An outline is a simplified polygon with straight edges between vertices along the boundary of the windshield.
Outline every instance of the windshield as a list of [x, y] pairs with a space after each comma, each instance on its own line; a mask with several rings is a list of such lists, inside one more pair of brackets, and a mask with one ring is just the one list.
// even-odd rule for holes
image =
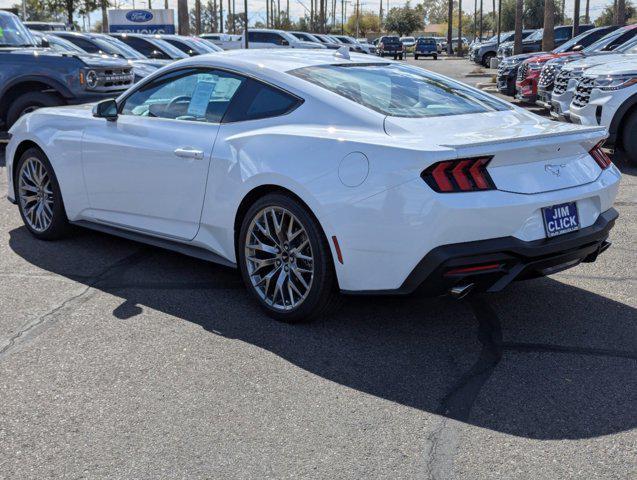
[[20, 21], [16, 16], [8, 14], [0, 14], [0, 47], [30, 47], [37, 46], [36, 41], [28, 30]]
[[52, 49], [56, 51], [77, 53], [86, 55], [86, 52], [71, 42], [65, 39], [58, 37], [54, 35], [43, 35], [43, 39], [47, 41]]
[[538, 29], [527, 37], [526, 36], [526, 40], [533, 41], [537, 40], [541, 40], [543, 37], [543, 29]]
[[624, 28], [619, 28], [601, 38], [583, 50], [584, 53], [588, 53], [611, 50], [633, 37], [634, 34], [637, 30], [632, 29], [628, 30]]
[[400, 117], [419, 118], [476, 113], [509, 109], [507, 105], [499, 100], [455, 82], [429, 73], [420, 68], [393, 64], [348, 64], [346, 65], [329, 65], [305, 67], [293, 70], [288, 73], [335, 93], [384, 115]]
[[581, 40], [590, 35], [593, 34], [593, 30], [589, 30], [582, 33], [563, 44], [557, 48], [553, 50], [553, 53], [561, 53], [569, 51], [576, 45], [587, 42], [581, 42]]
[[188, 55], [180, 50], [169, 43], [161, 39], [153, 38], [152, 42], [162, 50], [168, 54], [172, 59], [188, 58]]
[[113, 54], [117, 54], [121, 56], [126, 59], [147, 59], [143, 55], [116, 38], [105, 35], [104, 36], [100, 36], [96, 43], [101, 46], [106, 44], [108, 46], [113, 50]]

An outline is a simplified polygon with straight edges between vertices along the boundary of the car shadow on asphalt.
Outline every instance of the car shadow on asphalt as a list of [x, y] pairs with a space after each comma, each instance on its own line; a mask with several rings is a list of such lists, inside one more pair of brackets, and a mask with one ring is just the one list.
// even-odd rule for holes
[[636, 309], [591, 292], [550, 279], [531, 280], [514, 285], [510, 291], [460, 302], [445, 298], [348, 297], [337, 315], [308, 324], [286, 325], [267, 318], [249, 297], [236, 271], [114, 237], [83, 230], [60, 242], [38, 242], [22, 227], [10, 231], [10, 247], [18, 255], [38, 268], [69, 278], [121, 299], [120, 306], [93, 321], [133, 321], [150, 309], [199, 325], [211, 334], [245, 342], [267, 350], [305, 371], [359, 392], [488, 429], [517, 436], [542, 439], [570, 439], [589, 438], [631, 430], [637, 426], [635, 411], [637, 387], [635, 341]]

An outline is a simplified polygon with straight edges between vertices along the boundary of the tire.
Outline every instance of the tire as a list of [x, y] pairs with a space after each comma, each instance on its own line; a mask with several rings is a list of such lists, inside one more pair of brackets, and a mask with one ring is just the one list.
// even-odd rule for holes
[[[330, 248], [318, 222], [298, 201], [284, 194], [274, 193], [258, 199], [248, 210], [242, 221], [237, 246], [240, 271], [247, 289], [269, 316], [279, 321], [290, 323], [307, 322], [332, 313], [341, 302]], [[272, 213], [281, 223], [281, 235], [285, 235], [290, 224], [290, 216], [294, 217], [294, 225], [298, 225], [302, 231], [297, 230], [292, 232], [293, 239], [288, 246], [277, 234], [277, 240], [265, 233], [265, 226], [270, 233], [276, 230], [275, 224], [272, 219]], [[259, 245], [270, 250], [249, 247], [254, 238], [258, 238]], [[307, 269], [312, 268], [312, 273], [298, 273], [299, 268]], [[279, 293], [275, 290], [279, 281], [283, 282]], [[312, 257], [312, 263], [300, 259]], [[305, 244], [307, 239], [308, 246], [302, 247], [298, 243]], [[260, 287], [266, 280], [269, 276], [265, 287]], [[275, 282], [273, 287], [269, 287], [271, 280]], [[299, 304], [294, 305], [296, 295]], [[298, 275], [302, 276], [303, 282], [299, 281]], [[287, 300], [284, 294], [287, 285]], [[269, 264], [261, 264], [265, 259]], [[298, 295], [292, 290], [297, 288]]]
[[14, 100], [9, 107], [7, 113], [7, 127], [11, 127], [22, 115], [39, 108], [59, 106], [64, 103], [60, 97], [52, 93], [30, 92], [21, 95]]
[[418, 60], [418, 58], [419, 58], [417, 54], [414, 54], [414, 60]]
[[437, 54], [434, 54], [433, 56], [433, 60], [437, 60]]
[[[31, 148], [24, 152], [18, 161], [15, 173], [15, 183], [16, 198], [22, 219], [26, 227], [32, 235], [41, 240], [54, 240], [62, 238], [68, 234], [70, 227], [66, 214], [60, 188], [54, 171], [49, 161], [42, 151], [36, 148]], [[48, 182], [44, 181], [40, 182], [23, 180], [23, 174], [28, 175], [28, 168], [37, 168], [41, 168], [39, 178], [47, 178]], [[45, 185], [36, 195], [42, 200], [32, 200], [34, 195], [32, 190], [36, 185]], [[38, 208], [33, 205], [39, 201], [42, 206], [40, 210], [41, 215], [37, 215]], [[45, 172], [45, 177], [41, 172]], [[27, 195], [30, 191], [32, 195]], [[47, 224], [46, 220], [50, 218]], [[38, 229], [38, 220], [40, 224]]]
[[496, 55], [492, 52], [487, 52], [483, 57], [482, 62], [481, 62], [484, 67], [489, 68], [490, 64], [490, 60]]
[[633, 133], [637, 131], [637, 111], [633, 111], [627, 119], [623, 123], [621, 131], [621, 138], [618, 143], [620, 144], [622, 152], [627, 160], [633, 165], [637, 165], [637, 136]]

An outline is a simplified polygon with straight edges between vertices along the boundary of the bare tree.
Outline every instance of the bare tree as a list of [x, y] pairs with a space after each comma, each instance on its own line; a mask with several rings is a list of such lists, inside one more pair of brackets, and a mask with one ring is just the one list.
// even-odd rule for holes
[[542, 44], [542, 51], [548, 51], [553, 50], [554, 46], [554, 19], [555, 7], [554, 0], [545, 0], [544, 9], [544, 26]]
[[514, 53], [516, 55], [522, 53], [522, 33], [523, 11], [523, 0], [516, 0], [515, 19]]
[[178, 20], [178, 33], [181, 35], [190, 35], [189, 17], [188, 6], [187, 0], [177, 0]]

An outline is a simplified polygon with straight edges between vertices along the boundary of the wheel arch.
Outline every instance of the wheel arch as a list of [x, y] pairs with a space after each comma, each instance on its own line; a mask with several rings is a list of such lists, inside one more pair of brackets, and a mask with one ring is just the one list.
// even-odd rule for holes
[[609, 127], [609, 141], [614, 144], [619, 144], [620, 142], [622, 129], [624, 124], [624, 120], [628, 118], [630, 114], [637, 110], [637, 92], [624, 101], [620, 107], [615, 113]]
[[336, 271], [336, 278], [338, 284], [338, 270], [334, 261], [333, 245], [329, 240], [325, 227], [308, 204], [296, 193], [288, 188], [275, 184], [269, 183], [256, 186], [246, 193], [239, 204], [235, 214], [234, 227], [234, 244], [235, 258], [239, 259], [238, 252], [238, 244], [241, 225], [250, 206], [260, 198], [266, 195], [274, 193], [278, 193], [289, 196], [300, 203], [300, 204], [317, 223], [328, 246], [328, 250], [330, 254], [330, 263]]
[[39, 150], [48, 158], [42, 147], [35, 141], [31, 139], [25, 139], [20, 142], [15, 149], [12, 156], [12, 161], [11, 165], [12, 169], [11, 173], [14, 184], [16, 184], [17, 166], [18, 162], [20, 158], [25, 152], [31, 148], [35, 148]]
[[5, 122], [8, 111], [12, 101], [24, 93], [32, 91], [37, 91], [42, 92], [47, 90], [51, 90], [62, 99], [71, 98], [73, 95], [68, 88], [61, 83], [53, 79], [39, 76], [27, 76], [14, 79], [4, 88], [0, 94], [0, 119]]

